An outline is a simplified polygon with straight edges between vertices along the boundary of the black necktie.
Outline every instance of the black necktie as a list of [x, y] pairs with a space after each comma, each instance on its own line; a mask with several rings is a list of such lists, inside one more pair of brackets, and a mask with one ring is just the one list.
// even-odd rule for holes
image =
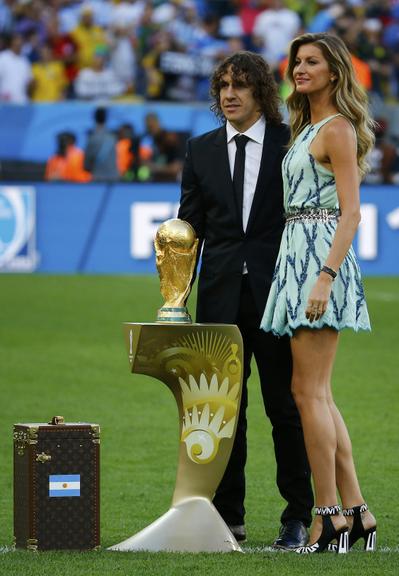
[[244, 177], [245, 165], [245, 147], [249, 139], [246, 135], [238, 134], [234, 137], [236, 144], [236, 151], [234, 167], [233, 180], [233, 185], [237, 203], [238, 210], [240, 215], [242, 216], [243, 204]]

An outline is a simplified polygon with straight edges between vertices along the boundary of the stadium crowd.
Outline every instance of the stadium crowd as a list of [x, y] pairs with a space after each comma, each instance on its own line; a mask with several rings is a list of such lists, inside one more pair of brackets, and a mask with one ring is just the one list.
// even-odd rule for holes
[[[142, 101], [205, 102], [209, 97], [209, 74], [219, 61], [236, 50], [247, 49], [261, 53], [273, 68], [283, 99], [289, 90], [284, 81], [285, 60], [290, 41], [303, 31], [316, 32], [330, 31], [342, 37], [351, 51], [354, 65], [359, 79], [372, 98], [391, 103], [399, 102], [399, 0], [86, 0], [0, 0], [0, 102], [18, 103], [37, 102], [54, 102], [73, 99], [102, 102], [120, 100]], [[386, 151], [382, 128], [383, 149], [376, 152], [376, 162], [380, 164], [387, 158], [396, 158], [395, 143], [390, 143]]]
[[56, 101], [75, 98], [91, 100], [96, 99], [134, 98], [179, 101], [204, 101], [208, 99], [208, 77], [216, 62], [237, 49], [248, 49], [261, 52], [275, 70], [277, 79], [281, 80], [281, 66], [292, 38], [302, 32], [334, 31], [342, 37], [352, 52], [361, 81], [368, 90], [384, 99], [399, 100], [399, 0], [89, 0], [0, 0], [0, 100], [19, 103], [29, 101]]

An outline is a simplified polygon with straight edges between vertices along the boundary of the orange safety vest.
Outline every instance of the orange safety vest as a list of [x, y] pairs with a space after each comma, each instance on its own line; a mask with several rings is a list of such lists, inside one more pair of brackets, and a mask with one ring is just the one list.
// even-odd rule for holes
[[125, 139], [121, 139], [117, 141], [116, 148], [116, 153], [117, 167], [120, 174], [123, 175], [131, 166], [134, 156], [131, 150], [131, 140], [126, 138]]

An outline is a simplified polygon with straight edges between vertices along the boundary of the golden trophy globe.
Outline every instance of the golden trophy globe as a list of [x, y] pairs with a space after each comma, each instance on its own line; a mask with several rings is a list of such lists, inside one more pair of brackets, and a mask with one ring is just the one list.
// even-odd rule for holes
[[157, 269], [160, 277], [160, 290], [165, 302], [158, 311], [157, 322], [174, 322], [191, 323], [191, 318], [185, 305], [191, 288], [191, 282], [195, 266], [198, 243], [194, 230], [190, 224], [180, 219], [169, 219], [158, 228], [154, 243]]
[[142, 374], [161, 380], [171, 391], [177, 404], [179, 423], [179, 443], [177, 476], [171, 505], [168, 511], [142, 530], [110, 548], [116, 551], [225, 552], [242, 551], [230, 530], [212, 503], [213, 497], [226, 469], [234, 442], [241, 399], [243, 351], [242, 338], [237, 326], [225, 324], [204, 324], [192, 323], [185, 304], [190, 292], [194, 269], [196, 264], [198, 241], [191, 225], [177, 218], [165, 222], [159, 227], [155, 240], [156, 259], [164, 304], [159, 311], [156, 323], [141, 323], [127, 322], [123, 325], [131, 372]]

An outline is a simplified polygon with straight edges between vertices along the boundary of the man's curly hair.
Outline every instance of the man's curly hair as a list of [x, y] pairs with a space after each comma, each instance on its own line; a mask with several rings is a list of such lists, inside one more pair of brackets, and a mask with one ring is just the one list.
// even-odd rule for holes
[[224, 120], [224, 116], [221, 108], [220, 97], [220, 91], [222, 82], [222, 78], [227, 72], [231, 72], [233, 81], [240, 81], [244, 80], [253, 91], [253, 97], [259, 105], [267, 122], [279, 125], [282, 121], [282, 116], [279, 110], [280, 100], [278, 92], [278, 88], [268, 64], [261, 55], [248, 51], [239, 51], [228, 57], [216, 68], [211, 78], [211, 83], [210, 94], [213, 101], [211, 105], [211, 109], [219, 119]]

